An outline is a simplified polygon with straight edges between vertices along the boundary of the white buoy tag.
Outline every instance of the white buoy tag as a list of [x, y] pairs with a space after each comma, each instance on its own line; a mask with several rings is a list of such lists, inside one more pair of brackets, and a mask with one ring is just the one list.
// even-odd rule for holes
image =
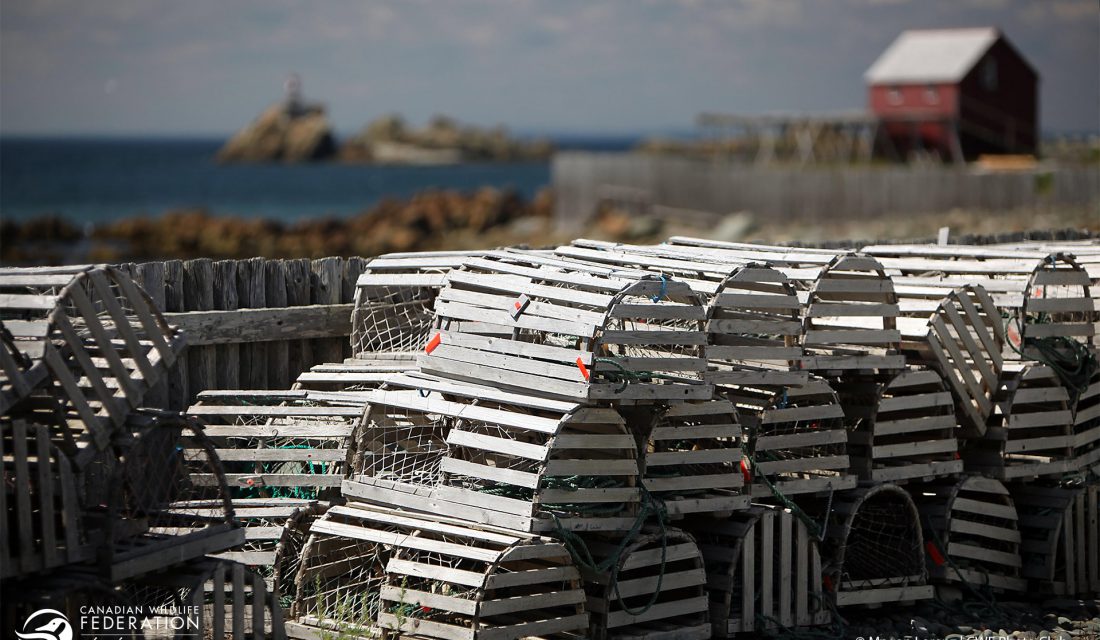
[[519, 316], [523, 313], [532, 300], [525, 294], [521, 294], [514, 302], [510, 310], [509, 310], [513, 320], [518, 320]]

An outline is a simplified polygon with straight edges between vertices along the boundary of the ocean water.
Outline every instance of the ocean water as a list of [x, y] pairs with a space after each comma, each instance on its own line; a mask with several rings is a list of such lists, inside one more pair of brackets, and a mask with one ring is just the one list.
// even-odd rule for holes
[[[123, 217], [146, 215], [155, 216], [171, 210], [202, 207], [214, 214], [269, 218], [288, 221], [321, 216], [345, 217], [360, 213], [386, 197], [405, 198], [427, 189], [474, 190], [486, 186], [513, 190], [528, 198], [550, 183], [549, 163], [486, 163], [445, 166], [378, 166], [329, 163], [294, 165], [218, 165], [213, 158], [222, 141], [215, 139], [98, 139], [0, 138], [0, 219], [21, 220], [45, 214], [58, 214], [78, 224], [100, 223]], [[562, 138], [558, 148], [617, 150], [629, 148], [635, 139]]]

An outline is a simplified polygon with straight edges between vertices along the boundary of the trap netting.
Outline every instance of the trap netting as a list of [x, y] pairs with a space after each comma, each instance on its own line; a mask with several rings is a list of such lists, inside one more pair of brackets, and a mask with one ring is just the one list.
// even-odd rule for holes
[[703, 556], [707, 577], [707, 586], [714, 637], [727, 638], [739, 633], [821, 625], [831, 621], [825, 605], [822, 583], [822, 569], [817, 537], [810, 533], [805, 523], [785, 508], [754, 504], [749, 508], [719, 522], [710, 519], [692, 518], [684, 521], [683, 526], [696, 539]]
[[1021, 576], [1020, 536], [1017, 511], [1008, 490], [998, 480], [969, 475], [956, 481], [943, 480], [922, 486], [914, 486], [911, 491], [922, 515], [928, 547], [928, 570], [933, 579], [940, 582], [965, 583], [971, 586], [1013, 591], [1024, 591], [1027, 583]]
[[633, 527], [641, 498], [637, 447], [622, 418], [614, 409], [590, 407], [437, 378], [424, 374], [396, 375], [379, 390], [366, 393], [367, 407], [352, 439], [350, 479], [343, 484], [343, 495], [351, 500], [452, 516], [522, 531], [599, 528], [624, 531]]
[[836, 393], [826, 381], [812, 376], [804, 386], [730, 385], [721, 387], [721, 393], [737, 407], [744, 432], [743, 450], [751, 465], [753, 483], [751, 493], [754, 499], [785, 501], [785, 496], [803, 493], [827, 492], [853, 487], [858, 479], [849, 473], [848, 436], [844, 423], [844, 413]]
[[462, 264], [466, 258], [479, 254], [474, 252], [425, 252], [382, 255], [368, 262], [357, 281], [352, 318], [351, 344], [354, 358], [364, 360], [412, 359], [426, 342], [433, 318], [435, 300], [448, 272]]
[[1060, 378], [1052, 368], [1044, 365], [1010, 362], [1004, 366], [1001, 385], [995, 398], [996, 407], [983, 438], [965, 440], [961, 451], [967, 471], [1001, 479], [1041, 476], [1059, 477], [1077, 468], [1074, 452], [1075, 440], [1071, 399]]
[[109, 497], [104, 503], [89, 502], [87, 518], [98, 525], [110, 542], [100, 552], [100, 562], [107, 566], [111, 580], [116, 582], [210, 553], [220, 552], [243, 542], [245, 536], [233, 520], [233, 510], [221, 466], [213, 446], [198, 424], [173, 414], [158, 413], [134, 414], [128, 424], [129, 433], [113, 447], [118, 457], [105, 492]]
[[[348, 438], [363, 408], [354, 404], [342, 404], [318, 398], [319, 392], [295, 391], [209, 391], [201, 393], [187, 413], [205, 422], [205, 430], [224, 469], [224, 475], [238, 520], [247, 530], [247, 542], [226, 557], [262, 566], [268, 571], [275, 561], [275, 552], [287, 519], [298, 509], [319, 500], [336, 498], [345, 472]], [[212, 477], [200, 469], [192, 469], [191, 481], [203, 487]]]
[[706, 367], [703, 330], [706, 309], [688, 285], [661, 275], [636, 270], [626, 271], [538, 254], [500, 251], [467, 260], [462, 267], [451, 272], [436, 304], [435, 330], [418, 361], [424, 371], [454, 379], [487, 383], [527, 392], [579, 401], [606, 399], [708, 399], [713, 388], [701, 380]]
[[[61, 638], [105, 636], [113, 632], [117, 636], [119, 629], [106, 629], [102, 617], [86, 620], [80, 625], [83, 610], [113, 607], [127, 607], [141, 604], [130, 599], [123, 589], [110, 584], [90, 566], [75, 566], [59, 572], [48, 572], [26, 580], [6, 579], [0, 583], [0, 626], [13, 631], [12, 637], [18, 637], [15, 632], [27, 630], [26, 638], [57, 637]], [[59, 623], [57, 613], [68, 619], [68, 626]], [[39, 635], [47, 632], [57, 633], [57, 636]]]
[[6, 413], [54, 426], [50, 437], [80, 468], [96, 451], [107, 446], [112, 433], [121, 428], [131, 410], [140, 405], [145, 393], [156, 383], [182, 347], [182, 337], [166, 323], [146, 293], [119, 270], [103, 265], [17, 269], [0, 268], [0, 317], [5, 335], [4, 346], [0, 351], [0, 404]]
[[937, 371], [912, 368], [888, 378], [883, 382], [871, 380], [853, 381], [842, 379], [835, 384], [845, 409], [849, 430], [848, 439], [851, 468], [863, 481], [898, 482], [956, 474], [963, 470], [956, 433], [956, 420], [953, 400]]
[[741, 431], [735, 408], [728, 400], [717, 399], [706, 402], [685, 402], [663, 407], [641, 406], [633, 410], [639, 415], [638, 436], [643, 473], [642, 482], [647, 491], [660, 500], [667, 515], [675, 519], [691, 513], [703, 513], [726, 518], [735, 510], [748, 507], [749, 498], [743, 491], [744, 479], [739, 467], [742, 458], [741, 445]]
[[365, 635], [374, 632], [390, 638], [403, 634], [434, 638], [490, 638], [552, 637], [584, 631], [588, 622], [579, 575], [564, 545], [544, 538], [493, 527], [470, 528], [465, 521], [354, 504], [334, 507], [313, 525], [298, 580], [299, 595], [294, 607], [296, 625]]
[[826, 518], [821, 548], [825, 564], [825, 589], [833, 592], [837, 606], [869, 604], [931, 598], [934, 590], [927, 582], [924, 542], [919, 514], [911, 496], [896, 485], [885, 483], [838, 493], [832, 500], [821, 499], [807, 504], [806, 511], [818, 519]]

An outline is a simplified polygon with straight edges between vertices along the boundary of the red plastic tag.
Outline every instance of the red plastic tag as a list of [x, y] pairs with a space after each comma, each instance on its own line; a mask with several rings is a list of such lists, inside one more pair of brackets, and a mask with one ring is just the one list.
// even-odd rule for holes
[[937, 566], [943, 566], [946, 560], [936, 545], [931, 541], [926, 542], [926, 547], [929, 556]]
[[745, 485], [751, 484], [752, 480], [752, 475], [750, 467], [746, 460], [743, 458], [740, 462], [740, 467], [744, 482]]
[[525, 310], [531, 302], [530, 298], [525, 294], [521, 294], [513, 303], [513, 307], [510, 311], [510, 314], [513, 320], [518, 320], [519, 317]]
[[576, 364], [585, 380], [590, 380], [590, 374], [581, 357], [576, 358]]
[[425, 349], [426, 353], [431, 354], [433, 350], [441, 344], [441, 334], [437, 333], [428, 343]]
[[831, 592], [834, 590], [832, 581], [830, 576], [826, 575], [823, 578], [823, 583], [826, 591]]

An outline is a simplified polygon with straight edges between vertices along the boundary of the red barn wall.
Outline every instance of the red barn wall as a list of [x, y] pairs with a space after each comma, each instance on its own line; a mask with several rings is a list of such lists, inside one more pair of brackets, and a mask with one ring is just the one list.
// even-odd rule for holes
[[[960, 130], [967, 156], [975, 156], [981, 153], [1036, 153], [1038, 136], [1038, 76], [1022, 59], [1012, 46], [1000, 39], [960, 83]], [[997, 84], [991, 91], [983, 82], [983, 68], [988, 58], [993, 58], [997, 71]]]

